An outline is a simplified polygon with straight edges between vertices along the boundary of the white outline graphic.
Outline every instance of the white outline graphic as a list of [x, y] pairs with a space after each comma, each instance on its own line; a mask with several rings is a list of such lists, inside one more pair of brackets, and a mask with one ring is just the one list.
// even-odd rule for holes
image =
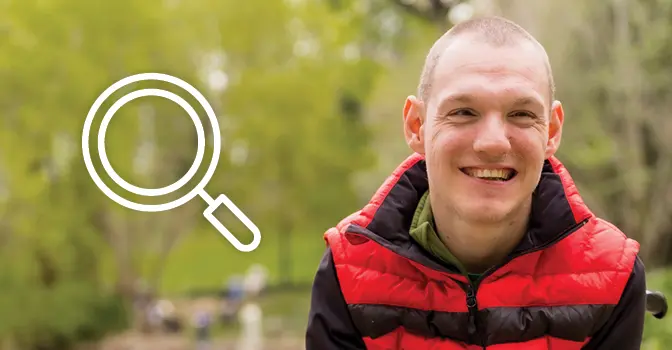
[[[106, 89], [95, 101], [89, 111], [84, 124], [82, 135], [82, 148], [85, 165], [93, 181], [102, 192], [115, 202], [129, 209], [145, 212], [156, 212], [170, 210], [184, 204], [198, 195], [209, 205], [203, 212], [204, 217], [240, 252], [251, 252], [259, 246], [261, 238], [260, 232], [256, 225], [231, 201], [222, 193], [214, 199], [203, 189], [212, 178], [218, 162], [221, 150], [221, 135], [217, 118], [211, 106], [202, 94], [191, 85], [176, 77], [160, 73], [142, 73], [127, 77], [118, 81]], [[91, 126], [95, 116], [104, 101], [116, 91], [132, 83], [151, 80], [162, 81], [175, 85], [189, 92], [200, 104], [206, 112], [212, 126], [214, 139], [212, 160], [202, 180], [187, 194], [171, 202], [160, 204], [141, 204], [130, 201], [116, 194], [104, 183], [97, 173], [92, 162], [89, 147], [89, 138]], [[115, 183], [131, 193], [146, 196], [159, 196], [171, 193], [181, 188], [194, 177], [203, 160], [205, 147], [205, 135], [203, 126], [195, 110], [183, 99], [177, 95], [166, 90], [156, 89], [145, 89], [134, 91], [122, 97], [113, 104], [105, 115], [98, 133], [98, 146], [99, 156], [105, 170]], [[137, 187], [125, 181], [115, 172], [110, 163], [105, 150], [105, 137], [108, 126], [114, 114], [125, 104], [137, 98], [147, 96], [156, 96], [168, 99], [176, 103], [188, 113], [196, 127], [198, 143], [195, 161], [185, 175], [173, 184], [157, 189], [152, 189]], [[243, 244], [216, 218], [212, 214], [223, 203], [253, 234], [253, 241], [248, 244]]]

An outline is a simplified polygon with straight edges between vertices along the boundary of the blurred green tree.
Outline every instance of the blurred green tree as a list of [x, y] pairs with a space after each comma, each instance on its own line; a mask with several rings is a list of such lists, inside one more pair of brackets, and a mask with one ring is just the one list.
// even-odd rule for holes
[[[65, 349], [77, 339], [94, 338], [125, 325], [124, 305], [134, 298], [138, 278], [147, 279], [152, 287], [158, 287], [163, 265], [179, 238], [198, 229], [204, 204], [195, 202], [167, 213], [137, 214], [109, 200], [94, 186], [82, 162], [79, 141], [86, 113], [97, 96], [110, 84], [126, 76], [142, 72], [159, 72], [179, 76], [204, 92], [216, 111], [223, 131], [222, 158], [208, 190], [228, 194], [266, 232], [285, 235], [300, 229], [321, 229], [349, 212], [359, 200], [351, 184], [354, 173], [374, 163], [368, 128], [361, 111], [380, 69], [376, 57], [367, 54], [363, 32], [368, 13], [354, 2], [335, 8], [318, 2], [251, 0], [241, 7], [239, 1], [191, 1], [167, 0], [96, 2], [61, 0], [46, 2], [5, 2], [0, 5], [0, 26], [6, 35], [0, 46], [7, 54], [0, 56], [0, 199], [0, 260], [5, 268], [0, 273], [3, 288], [0, 298], [0, 339], [21, 349]], [[115, 169], [126, 181], [147, 187], [158, 186], [182, 176], [193, 160], [195, 138], [187, 121], [174, 121], [173, 116], [185, 113], [168, 103], [154, 102], [130, 103], [116, 115], [106, 138], [106, 149]], [[209, 122], [201, 115], [206, 131]], [[111, 291], [105, 282], [114, 282]]]

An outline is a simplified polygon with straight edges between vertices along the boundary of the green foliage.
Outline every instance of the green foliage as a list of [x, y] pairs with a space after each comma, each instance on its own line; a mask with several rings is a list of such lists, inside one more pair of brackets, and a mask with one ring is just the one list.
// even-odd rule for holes
[[[67, 347], [72, 341], [99, 337], [126, 324], [124, 303], [131, 294], [130, 288], [138, 277], [156, 278], [154, 264], [166, 265], [168, 273], [177, 273], [176, 264], [164, 263], [173, 247], [184, 241], [180, 238], [199, 231], [214, 237], [211, 244], [229, 248], [226, 243], [200, 215], [205, 205], [199, 202], [166, 214], [134, 213], [109, 200], [96, 188], [83, 166], [79, 144], [83, 122], [93, 101], [110, 84], [133, 73], [158, 72], [178, 76], [204, 93], [216, 112], [222, 131], [222, 157], [207, 192], [228, 194], [270, 237], [262, 241], [263, 251], [271, 255], [280, 233], [313, 230], [312, 242], [321, 242], [321, 232], [360, 203], [350, 183], [355, 173], [375, 163], [369, 145], [371, 136], [361, 112], [380, 70], [378, 60], [362, 50], [366, 14], [353, 2], [337, 9], [317, 1], [249, 0], [242, 7], [239, 1], [134, 1], [92, 2], [73, 0], [41, 2], [3, 2], [0, 6], [0, 25], [8, 35], [0, 44], [5, 55], [0, 56], [0, 181], [0, 211], [0, 260], [6, 268], [0, 271], [1, 294], [0, 339], [11, 339], [23, 349]], [[115, 171], [129, 183], [150, 187], [164, 186], [182, 176], [190, 165], [196, 148], [193, 130], [183, 110], [168, 101], [146, 98], [128, 103], [113, 117], [106, 138], [106, 152]], [[197, 107], [195, 99], [166, 84], [140, 83], [113, 94], [96, 115], [91, 134], [95, 136], [104, 113], [122, 94], [141, 88], [154, 87], [173, 91]], [[125, 198], [141, 202], [142, 198], [122, 190], [103, 175], [103, 181]], [[98, 174], [104, 174], [96, 155], [95, 137], [88, 140]], [[196, 107], [209, 139], [213, 134], [202, 108]], [[138, 162], [138, 154], [153, 142], [153, 154]], [[208, 84], [213, 77], [227, 78], [219, 88]], [[203, 169], [212, 155], [212, 143], [208, 140]], [[229, 256], [224, 261], [235, 261], [237, 252], [212, 252]], [[214, 283], [224, 281], [229, 270]], [[308, 253], [312, 262], [318, 256]]]
[[[645, 325], [644, 338], [642, 348], [644, 350], [650, 350], [667, 349], [672, 341], [672, 320], [668, 313], [667, 317], [661, 320], [656, 319], [648, 314]], [[647, 286], [649, 289], [663, 292], [669, 299], [672, 294], [672, 271], [660, 269], [659, 270], [647, 272]]]

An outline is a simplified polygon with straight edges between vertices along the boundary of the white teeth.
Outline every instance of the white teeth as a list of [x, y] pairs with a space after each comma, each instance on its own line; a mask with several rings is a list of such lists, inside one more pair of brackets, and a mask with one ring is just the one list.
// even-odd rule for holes
[[512, 174], [512, 170], [506, 169], [467, 169], [466, 172], [471, 176], [480, 178], [508, 180]]

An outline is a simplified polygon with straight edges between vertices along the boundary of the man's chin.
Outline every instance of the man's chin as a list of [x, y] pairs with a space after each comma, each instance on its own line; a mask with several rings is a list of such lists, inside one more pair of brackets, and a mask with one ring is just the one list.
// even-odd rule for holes
[[481, 205], [476, 205], [462, 208], [460, 209], [462, 219], [468, 222], [472, 222], [476, 224], [494, 224], [503, 222], [508, 220], [512, 215], [513, 210], [506, 210], [510, 208], [500, 203], [491, 203], [493, 204]]

